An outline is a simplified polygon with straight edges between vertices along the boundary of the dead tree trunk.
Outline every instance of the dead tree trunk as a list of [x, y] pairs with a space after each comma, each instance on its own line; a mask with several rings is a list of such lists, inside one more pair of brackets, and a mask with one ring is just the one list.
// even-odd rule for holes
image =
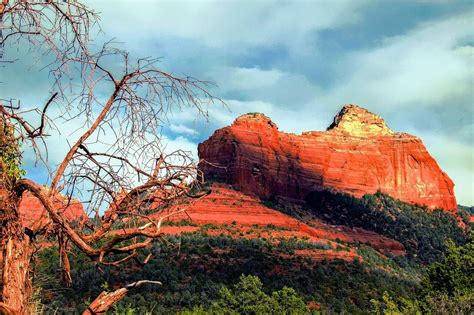
[[0, 311], [5, 313], [24, 314], [28, 314], [28, 305], [30, 301], [32, 292], [30, 274], [30, 263], [32, 252], [29, 237], [24, 233], [24, 229], [21, 223], [17, 209], [18, 209], [19, 198], [10, 191], [0, 188], [0, 209], [2, 217], [1, 235], [2, 257], [2, 278], [3, 282], [2, 293], [2, 302], [0, 305]]
[[99, 294], [96, 298], [82, 314], [83, 315], [101, 314], [107, 311], [116, 303], [123, 299], [129, 290], [140, 286], [146, 284], [154, 284], [161, 285], [161, 282], [157, 281], [142, 280], [130, 284], [122, 288], [116, 290], [112, 292], [108, 292], [104, 291]]

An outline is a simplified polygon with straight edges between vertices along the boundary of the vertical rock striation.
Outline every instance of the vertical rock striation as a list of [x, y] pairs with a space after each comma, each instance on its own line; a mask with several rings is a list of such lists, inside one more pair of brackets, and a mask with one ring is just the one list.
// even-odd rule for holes
[[410, 203], [424, 204], [430, 208], [456, 209], [457, 205], [453, 190], [453, 182], [441, 169], [428, 152], [420, 139], [409, 134], [393, 132], [381, 118], [360, 107], [353, 105], [345, 105], [326, 131], [311, 131], [298, 135], [280, 132], [275, 124], [265, 115], [258, 113], [247, 114], [237, 118], [232, 125], [215, 131], [209, 139], [199, 145], [200, 168], [206, 177], [229, 182], [244, 192], [254, 194], [263, 198], [278, 196], [294, 200], [304, 200], [310, 192], [324, 189], [348, 193], [358, 197], [380, 190], [394, 197]]

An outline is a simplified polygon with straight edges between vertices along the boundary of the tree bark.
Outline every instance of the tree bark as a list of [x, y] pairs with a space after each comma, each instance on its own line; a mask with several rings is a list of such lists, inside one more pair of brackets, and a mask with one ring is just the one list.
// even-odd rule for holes
[[59, 252], [61, 268], [62, 272], [62, 278], [63, 282], [66, 287], [72, 287], [72, 283], [71, 270], [69, 259], [67, 253], [67, 243], [68, 239], [65, 236], [60, 230], [58, 233]]
[[141, 280], [136, 282], [129, 284], [124, 287], [111, 292], [102, 291], [96, 298], [82, 314], [82, 315], [86, 315], [101, 314], [107, 311], [116, 303], [123, 299], [130, 289], [136, 288], [145, 284], [156, 284], [161, 285], [160, 281]]
[[124, 298], [128, 291], [129, 290], [125, 288], [121, 288], [111, 292], [102, 291], [99, 295], [81, 315], [86, 315], [99, 314], [103, 313], [110, 309], [113, 305]]
[[5, 189], [0, 189], [0, 209], [2, 218], [1, 235], [2, 257], [2, 264], [3, 268], [2, 273], [3, 286], [2, 291], [2, 301], [0, 308], [5, 313], [12, 312], [16, 314], [27, 314], [32, 292], [30, 274], [30, 263], [32, 251], [29, 238], [24, 232], [17, 209], [18, 209], [19, 199], [15, 194]]

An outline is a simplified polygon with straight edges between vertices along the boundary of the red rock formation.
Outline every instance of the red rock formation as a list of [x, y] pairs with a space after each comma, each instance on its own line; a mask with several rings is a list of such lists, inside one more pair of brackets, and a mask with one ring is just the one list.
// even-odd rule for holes
[[[40, 201], [29, 192], [25, 192], [22, 197], [19, 208], [20, 216], [24, 226], [30, 228], [34, 225], [41, 224], [41, 225], [47, 222], [47, 215], [45, 210]], [[69, 201], [65, 198], [57, 198], [53, 204], [63, 217], [70, 222], [75, 221], [79, 223], [83, 223], [87, 220], [87, 216], [84, 210], [82, 203], [76, 200]]]
[[[258, 199], [234, 190], [228, 184], [214, 183], [211, 189], [212, 193], [199, 200], [186, 204], [187, 211], [170, 217], [169, 220], [174, 221], [191, 220], [193, 224], [203, 225], [208, 224], [214, 224], [217, 228], [208, 230], [208, 234], [217, 236], [222, 234], [238, 238], [240, 233], [246, 238], [305, 238], [315, 242], [328, 243], [338, 240], [348, 243], [365, 243], [382, 252], [388, 252], [395, 255], [406, 255], [403, 245], [399, 242], [370, 231], [359, 228], [352, 229], [344, 226], [329, 225], [319, 220], [313, 220], [310, 225], [275, 210], [267, 207]], [[186, 226], [164, 226], [161, 231], [165, 234], [178, 234], [182, 232], [192, 232], [197, 231], [198, 227]], [[269, 226], [283, 228], [283, 230], [264, 230]], [[227, 225], [227, 230], [221, 230], [222, 225]], [[169, 208], [170, 214], [177, 209]], [[166, 215], [166, 214], [157, 214], [154, 216]], [[228, 226], [233, 226], [230, 232]], [[177, 206], [179, 210], [182, 206]]]
[[328, 130], [323, 132], [313, 131], [298, 135], [280, 132], [277, 127], [268, 117], [258, 113], [244, 115], [237, 118], [232, 125], [218, 130], [206, 141], [200, 144], [198, 149], [201, 162], [200, 167], [206, 177], [227, 181], [246, 193], [251, 193], [263, 198], [278, 196], [296, 200], [303, 200], [312, 191], [326, 189], [348, 193], [358, 197], [380, 190], [406, 202], [423, 204], [431, 208], [442, 208], [453, 211], [457, 206], [453, 190], [453, 183], [430, 155], [419, 138], [405, 133], [396, 133], [389, 129], [383, 119], [358, 106], [346, 105], [335, 118]]
[[469, 223], [473, 223], [474, 225], [474, 216], [472, 215], [468, 215], [468, 219]]

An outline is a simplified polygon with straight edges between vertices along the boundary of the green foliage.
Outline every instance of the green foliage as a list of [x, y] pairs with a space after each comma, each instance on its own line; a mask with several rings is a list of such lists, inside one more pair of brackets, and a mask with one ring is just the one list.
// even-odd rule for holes
[[446, 257], [442, 261], [433, 263], [427, 270], [417, 294], [417, 297], [411, 299], [391, 296], [388, 292], [384, 292], [382, 300], [371, 300], [373, 313], [378, 314], [472, 314], [474, 310], [474, 238], [472, 234], [469, 243], [464, 246], [457, 246], [451, 241], [448, 242]]
[[397, 301], [393, 298], [386, 292], [384, 292], [381, 301], [375, 300], [371, 300], [372, 306], [371, 314], [376, 314], [397, 315], [408, 314], [416, 314], [422, 315], [421, 307], [418, 301], [413, 301], [409, 299], [402, 298]]
[[112, 306], [112, 308], [114, 312], [114, 314], [119, 315], [129, 315], [138, 314], [137, 309], [132, 307], [133, 306], [129, 303], [127, 303], [127, 304], [123, 306], [119, 304], [116, 304]]
[[305, 314], [309, 313], [309, 309], [302, 299], [293, 288], [283, 287], [283, 289], [276, 291], [272, 292], [272, 298], [275, 302], [278, 307], [273, 310], [277, 314]]
[[425, 314], [440, 314], [444, 315], [453, 314], [472, 314], [474, 310], [474, 294], [456, 295], [451, 297], [444, 294], [431, 295], [423, 298], [414, 299], [400, 298], [401, 297], [395, 298], [384, 292], [382, 301], [375, 300], [371, 300], [372, 305], [371, 314], [378, 314], [391, 315], [414, 314], [418, 315]]
[[311, 242], [300, 240], [294, 237], [288, 239], [284, 238], [280, 238], [276, 245], [275, 244], [276, 249], [285, 253], [293, 254], [295, 250], [328, 250], [332, 249], [331, 245], [326, 243], [318, 242]]
[[183, 312], [183, 314], [247, 314], [251, 315], [266, 314], [305, 314], [309, 313], [309, 309], [300, 296], [299, 297], [294, 289], [286, 287], [269, 295], [263, 291], [263, 285], [261, 281], [258, 277], [250, 275], [241, 275], [239, 282], [230, 289], [226, 287], [222, 287], [219, 293], [219, 298], [211, 303], [211, 305], [207, 311], [203, 305], [195, 307], [190, 311]]
[[361, 199], [345, 194], [324, 191], [311, 193], [306, 200], [311, 207], [313, 213], [333, 223], [363, 228], [385, 235], [402, 243], [407, 251], [408, 258], [418, 263], [429, 264], [442, 258], [446, 250], [446, 242], [449, 238], [457, 244], [465, 244], [467, 234], [458, 224], [457, 218], [443, 210], [428, 211], [425, 207], [410, 204], [394, 199], [387, 195], [379, 192], [373, 195], [366, 195]]
[[452, 241], [448, 241], [448, 252], [446, 256], [442, 261], [432, 264], [428, 270], [422, 282], [422, 285], [427, 295], [434, 294], [445, 294], [450, 297], [458, 295], [464, 295], [474, 291], [474, 233], [471, 233], [470, 241], [464, 246], [456, 246]]
[[[118, 268], [102, 266], [101, 270], [79, 251], [75, 250], [70, 254], [74, 284], [72, 288], [62, 288], [57, 270], [57, 249], [50, 248], [42, 250], [36, 272], [47, 276], [49, 280], [40, 284], [41, 302], [53, 310], [60, 310], [66, 313], [76, 313], [84, 310], [87, 300], [102, 292], [101, 285], [115, 287], [143, 279], [160, 280], [163, 286], [145, 286], [133, 290], [114, 307], [113, 314], [258, 314], [262, 313], [287, 314], [309, 313], [305, 304], [312, 302], [320, 305], [322, 313], [367, 313], [370, 309], [377, 314], [401, 314], [440, 313], [435, 310], [444, 310], [448, 313], [472, 313], [472, 241], [463, 247], [458, 245], [467, 242], [465, 234], [457, 225], [456, 218], [442, 211], [428, 212], [421, 207], [406, 204], [382, 194], [377, 194], [358, 199], [343, 195], [331, 195], [325, 199], [318, 213], [333, 222], [370, 229], [398, 240], [407, 247], [408, 257], [385, 257], [370, 247], [361, 245], [358, 250], [363, 259], [350, 262], [340, 260], [317, 261], [294, 254], [301, 249], [324, 251], [333, 248], [327, 244], [298, 239], [249, 239], [207, 235], [206, 230], [217, 228], [232, 232], [240, 231], [233, 225], [222, 226], [206, 225], [196, 233], [177, 236], [165, 236], [165, 242], [155, 244], [150, 250], [154, 257], [146, 266], [138, 268], [130, 262]], [[420, 288], [422, 270], [418, 262], [441, 261], [429, 268]], [[280, 228], [271, 225], [263, 228], [269, 231]], [[149, 251], [140, 254], [138, 258], [142, 261]], [[346, 244], [341, 244], [338, 249], [346, 251]], [[169, 224], [187, 224], [186, 221]], [[449, 237], [455, 241], [446, 244]], [[298, 310], [293, 313], [285, 310]]]
[[10, 181], [14, 181], [19, 179], [27, 173], [21, 168], [21, 154], [19, 149], [20, 145], [19, 141], [15, 139], [14, 130], [13, 126], [8, 123], [4, 121], [0, 117], [0, 170], [1, 176], [6, 176]]
[[474, 215], [474, 206], [469, 207], [467, 206], [458, 205], [458, 210], [464, 211], [470, 213], [468, 214]]
[[[60, 284], [52, 282], [43, 285], [42, 302], [52, 308], [71, 313], [83, 311], [87, 298], [97, 296], [102, 290], [100, 285], [107, 283], [111, 288], [143, 279], [157, 280], [163, 282], [162, 286], [147, 285], [133, 290], [117, 305], [117, 310], [126, 311], [132, 308], [136, 314], [151, 312], [155, 314], [172, 314], [186, 309], [198, 313], [199, 309], [208, 315], [213, 303], [221, 299], [221, 287], [228, 287], [231, 293], [235, 292], [234, 284], [238, 282], [242, 274], [258, 276], [264, 284], [262, 290], [273, 299], [278, 299], [270, 292], [277, 291], [282, 301], [289, 301], [285, 296], [293, 296], [291, 291], [287, 291], [284, 287], [293, 288], [297, 295], [305, 302], [313, 301], [321, 305], [322, 311], [333, 312], [360, 313], [370, 309], [370, 299], [380, 300], [384, 291], [394, 296], [407, 298], [414, 294], [417, 284], [416, 280], [399, 268], [395, 271], [375, 262], [368, 265], [364, 262], [326, 261], [319, 262], [293, 254], [291, 248], [301, 248], [305, 243], [290, 240], [283, 248], [272, 242], [259, 239], [234, 239], [225, 236], [211, 237], [196, 233], [181, 235], [179, 252], [177, 246], [180, 238], [173, 236], [166, 236], [166, 242], [156, 244], [151, 250], [155, 258], [142, 268], [138, 268], [131, 263], [117, 268], [102, 266], [100, 272], [93, 263], [79, 251], [74, 250], [70, 255], [72, 267], [73, 287], [65, 290]], [[43, 249], [39, 260], [41, 264], [35, 269], [59, 281], [60, 276], [57, 272], [57, 248]]]

